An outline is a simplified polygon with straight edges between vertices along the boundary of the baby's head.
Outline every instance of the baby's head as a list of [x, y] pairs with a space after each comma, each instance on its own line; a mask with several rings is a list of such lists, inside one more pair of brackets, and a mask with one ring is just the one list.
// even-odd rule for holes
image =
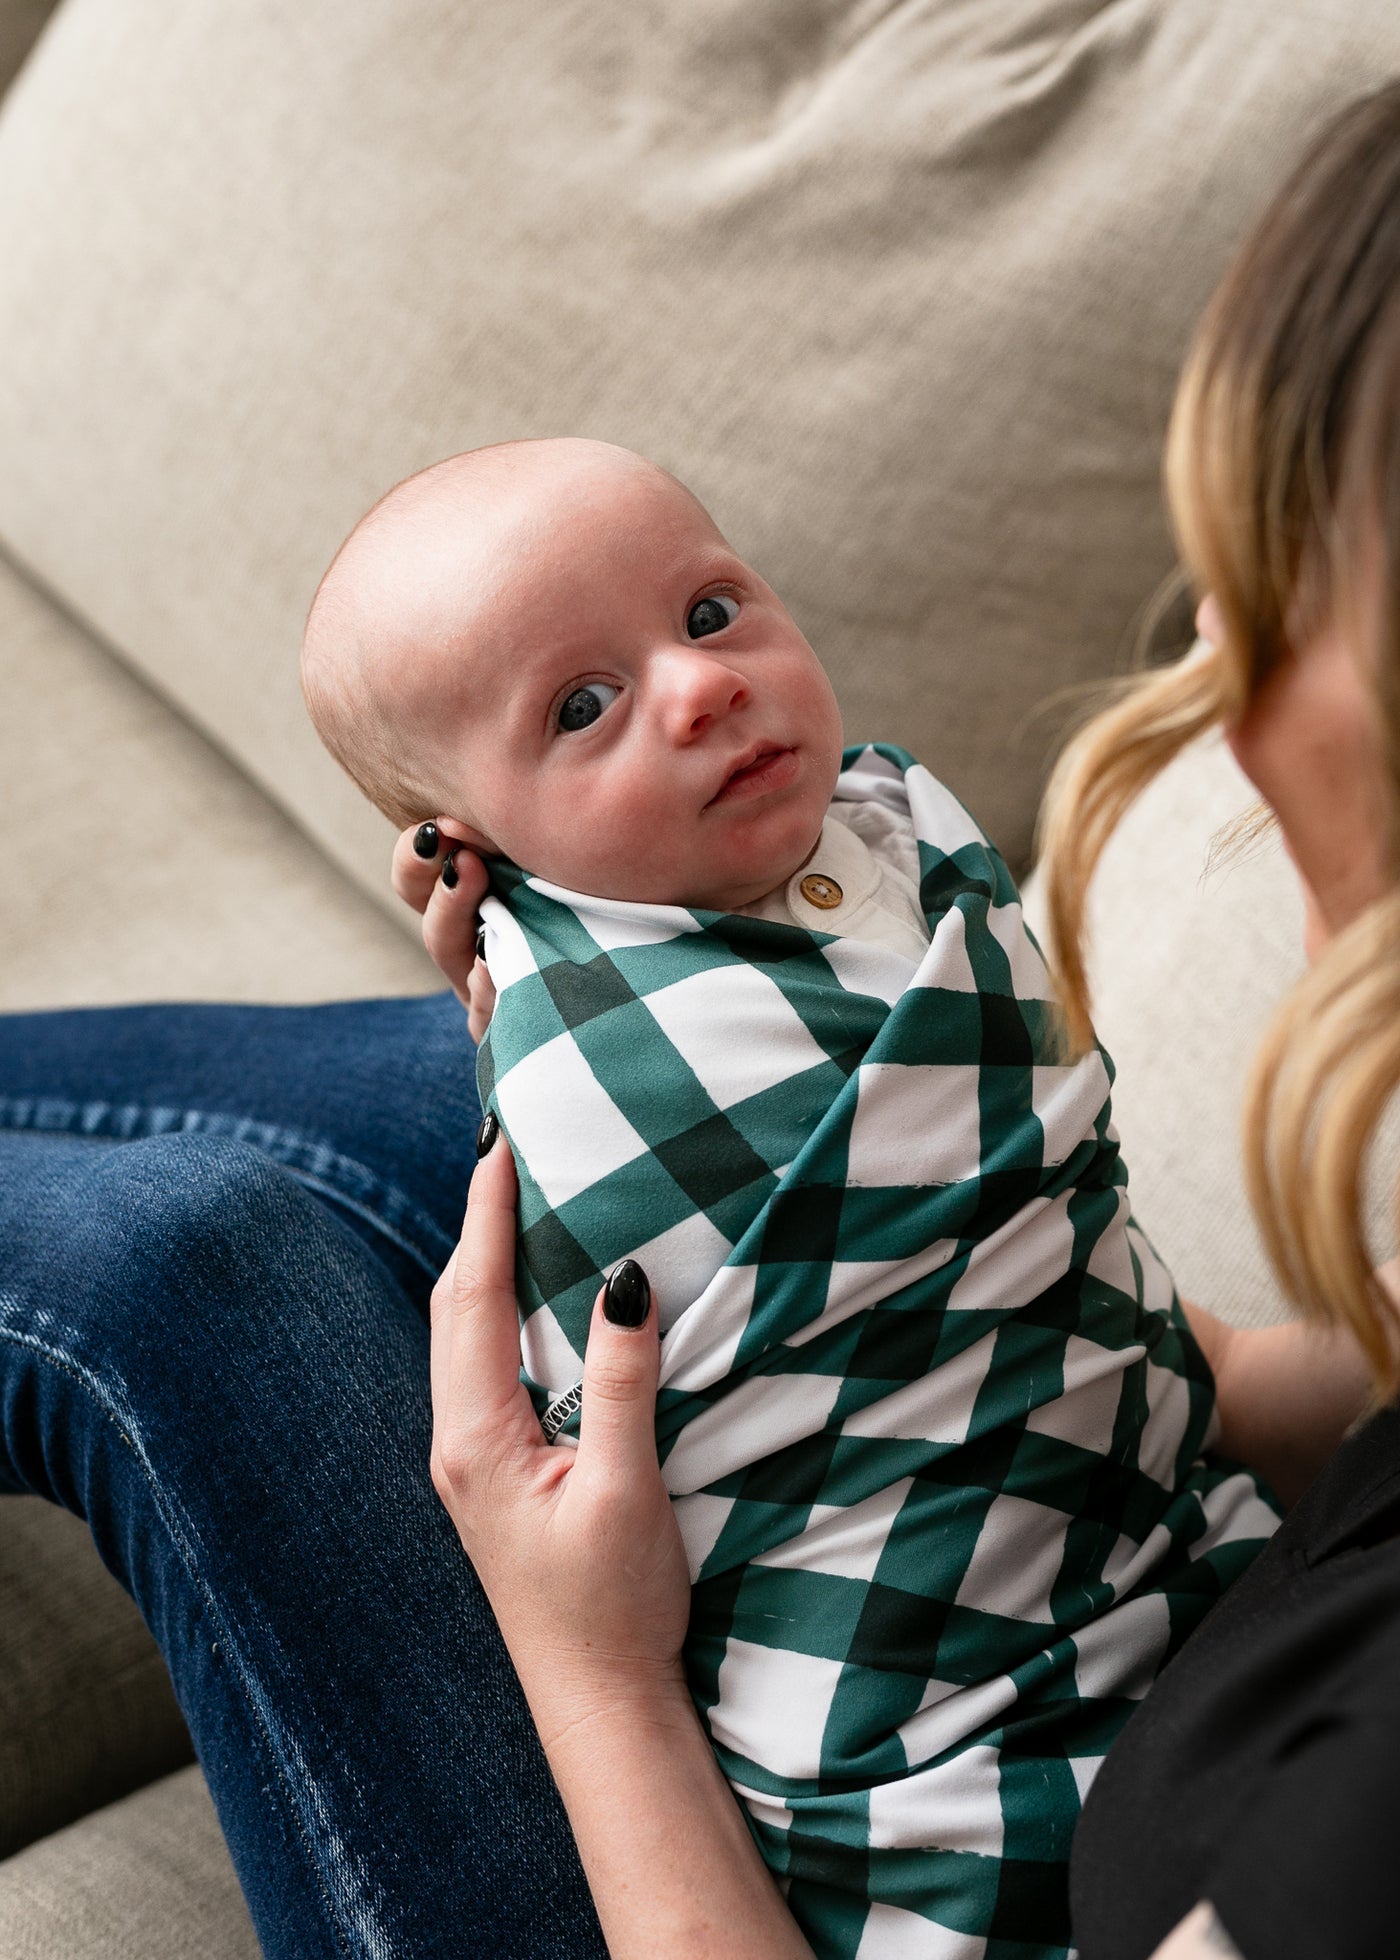
[[727, 910], [762, 896], [792, 874], [814, 848], [839, 768], [842, 733], [835, 698], [815, 655], [772, 590], [734, 554], [699, 503], [667, 472], [614, 445], [568, 439], [508, 443], [454, 457], [399, 484], [353, 530], [322, 581], [308, 617], [302, 667], [305, 696], [321, 738], [368, 795], [398, 825], [446, 819], [463, 840], [561, 886], [599, 896]]

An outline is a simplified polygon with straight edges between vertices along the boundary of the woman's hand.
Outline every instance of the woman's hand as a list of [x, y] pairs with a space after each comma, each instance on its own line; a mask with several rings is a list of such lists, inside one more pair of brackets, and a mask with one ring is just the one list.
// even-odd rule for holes
[[396, 842], [392, 864], [392, 882], [397, 895], [421, 915], [424, 946], [466, 1009], [472, 1038], [479, 1044], [489, 1023], [495, 995], [484, 961], [477, 956], [478, 908], [487, 888], [487, 874], [479, 856], [455, 833], [462, 828], [446, 818], [402, 832]]
[[653, 1428], [658, 1358], [657, 1316], [644, 1284], [611, 1283], [596, 1305], [587, 1348], [579, 1449], [546, 1445], [519, 1376], [518, 1310], [514, 1294], [516, 1181], [509, 1149], [499, 1140], [476, 1167], [461, 1244], [433, 1294], [433, 1481], [483, 1582], [520, 1677], [566, 1806], [612, 1960], [812, 1960], [716, 1762], [686, 1688], [679, 1655], [689, 1612], [689, 1576], [679, 1532], [658, 1465]]
[[[609, 1319], [600, 1293], [587, 1346], [579, 1449], [547, 1445], [520, 1375], [520, 1349], [515, 1292], [516, 1179], [509, 1148], [502, 1144], [483, 1159], [474, 1174], [463, 1238], [433, 1295], [432, 1371], [434, 1404], [433, 1480], [490, 1600], [533, 1705], [548, 1706], [555, 1721], [590, 1713], [597, 1701], [685, 1693], [679, 1657], [689, 1612], [689, 1576], [679, 1530], [658, 1466], [654, 1429], [658, 1352], [656, 1316], [638, 1267], [629, 1266], [642, 1321], [634, 1327]], [[626, 1275], [609, 1288], [628, 1307]]]

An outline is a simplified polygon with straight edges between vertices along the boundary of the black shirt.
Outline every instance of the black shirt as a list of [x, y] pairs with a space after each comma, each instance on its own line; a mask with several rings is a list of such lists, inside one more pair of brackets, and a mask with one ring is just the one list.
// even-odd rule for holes
[[1246, 1960], [1373, 1960], [1400, 1953], [1400, 1411], [1392, 1405], [1347, 1442], [1248, 1573], [1209, 1614], [1119, 1737], [1093, 1786], [1076, 1836], [1071, 1867], [1072, 1918], [1082, 1960], [1144, 1960], [1199, 1900], [1208, 1899]]

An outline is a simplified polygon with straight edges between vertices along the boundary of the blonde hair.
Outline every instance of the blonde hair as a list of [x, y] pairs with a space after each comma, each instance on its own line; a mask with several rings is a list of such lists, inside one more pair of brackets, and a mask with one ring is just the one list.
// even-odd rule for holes
[[[1316, 142], [1252, 234], [1211, 301], [1191, 349], [1172, 412], [1164, 472], [1182, 562], [1199, 592], [1213, 594], [1223, 623], [1222, 646], [1197, 650], [1176, 666], [1114, 684], [1114, 700], [1065, 747], [1048, 787], [1040, 827], [1052, 961], [1074, 1046], [1092, 1041], [1084, 947], [1087, 889], [1104, 844], [1130, 803], [1173, 756], [1212, 724], [1237, 722], [1274, 670], [1328, 618], [1344, 623], [1371, 655], [1390, 802], [1392, 868], [1400, 822], [1400, 85], [1354, 103]], [[1363, 1218], [1366, 1158], [1384, 1108], [1400, 1082], [1400, 881], [1333, 939], [1279, 1009], [1255, 1059], [1245, 1103], [1244, 1146], [1248, 1190], [1265, 1246], [1288, 1298], [1321, 1321], [1351, 1325], [1385, 1394], [1400, 1386], [1400, 1351], [1394, 1310], [1374, 1274]], [[1357, 562], [1373, 541], [1383, 607], [1367, 610], [1358, 591]]]

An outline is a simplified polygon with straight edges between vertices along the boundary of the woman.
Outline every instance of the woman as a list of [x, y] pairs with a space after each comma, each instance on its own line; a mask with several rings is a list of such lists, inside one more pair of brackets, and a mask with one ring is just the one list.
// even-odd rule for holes
[[[620, 1275], [599, 1307], [588, 1357], [583, 1446], [572, 1460], [544, 1449], [516, 1380], [512, 1165], [487, 1133], [462, 1245], [433, 1297], [433, 1475], [490, 1597], [549, 1757], [546, 1764], [480, 1590], [421, 1474], [428, 1451], [426, 1300], [466, 1153], [469, 1089], [442, 1002], [276, 1011], [174, 1010], [30, 1017], [0, 1025], [11, 1134], [0, 1139], [4, 1480], [78, 1509], [161, 1639], [267, 1954], [593, 1955], [606, 1949], [549, 1771], [554, 1771], [614, 1956], [806, 1952], [700, 1733], [679, 1669], [687, 1575], [651, 1440], [657, 1337], [643, 1282]], [[1110, 737], [1109, 764], [1129, 738], [1151, 756], [1221, 714], [1281, 820], [1339, 951], [1392, 903], [1388, 824], [1397, 799], [1375, 686], [1348, 663], [1363, 637], [1319, 665], [1323, 636], [1268, 621], [1267, 586], [1241, 593], [1187, 537], [1188, 556], [1218, 592], [1227, 648], [1175, 724]], [[1282, 1462], [1268, 1396], [1232, 1393], [1290, 1372], [1297, 1332], [1233, 1338], [1203, 1322], [1217, 1366], [1236, 1447]], [[441, 966], [467, 989], [475, 881], [427, 837], [422, 860], [404, 839], [397, 867]], [[1346, 1202], [1313, 1234], [1311, 1184], [1293, 1177], [1275, 1212], [1303, 1229], [1280, 1243], [1289, 1277], [1321, 1275], [1318, 1311], [1332, 1304], [1329, 1252], [1348, 1246]], [[1361, 786], [1369, 852], [1358, 870], [1313, 847], [1309, 814]], [[1392, 97], [1367, 133], [1366, 170], [1389, 169], [1388, 196], [1400, 209], [1400, 109]], [[1316, 753], [1317, 700], [1292, 722], [1286, 704], [1316, 687], [1323, 708], [1346, 707], [1328, 769]], [[1321, 1452], [1351, 1409], [1345, 1364], [1332, 1404], [1311, 1406], [1307, 1447]], [[1390, 1350], [1364, 1274], [1348, 1293], [1378, 1357]], [[1068, 863], [1059, 915], [1068, 924], [1093, 848]], [[1352, 444], [1346, 481], [1400, 481]], [[1286, 549], [1274, 598], [1306, 584]], [[1063, 805], [1092, 808], [1095, 761]], [[1100, 1953], [1115, 1953], [1114, 1907], [1105, 1892]], [[1176, 1916], [1208, 1897], [1197, 1865]], [[1252, 1960], [1248, 1933], [1221, 1900], [1221, 1917]], [[1340, 628], [1342, 592], [1327, 588], [1325, 617]], [[1348, 124], [1332, 164], [1362, 142]], [[1345, 228], [1313, 226], [1318, 252]], [[1174, 1952], [1214, 1937], [1187, 1927]]]
[[[1394, 87], [1348, 112], [1307, 158], [1237, 262], [1206, 316], [1178, 398], [1169, 446], [1169, 491], [1186, 564], [1202, 592], [1202, 652], [1137, 684], [1071, 746], [1051, 787], [1043, 830], [1053, 934], [1072, 1040], [1090, 1039], [1081, 939], [1086, 884], [1107, 836], [1137, 791], [1186, 742], [1217, 721], [1276, 817], [1303, 882], [1313, 969], [1280, 1013], [1258, 1063], [1246, 1125], [1252, 1198], [1281, 1279], [1314, 1324], [1248, 1337], [1194, 1316], [1218, 1372], [1225, 1445], [1289, 1472], [1288, 1437], [1315, 1447], [1359, 1398], [1358, 1347], [1379, 1396], [1400, 1383], [1400, 1336], [1393, 1297], [1372, 1271], [1361, 1218], [1362, 1159], [1400, 1071], [1400, 111]], [[461, 1250], [436, 1294], [434, 1476], [496, 1610], [569, 1812], [612, 1954], [792, 1954], [807, 1951], [744, 1836], [691, 1713], [679, 1665], [686, 1574], [651, 1443], [656, 1329], [602, 1302], [590, 1339], [581, 1447], [572, 1467], [543, 1446], [515, 1372], [512, 1177], [503, 1149], [478, 1171]], [[1256, 1567], [1206, 1623], [1111, 1754], [1078, 1846], [1077, 1923], [1085, 1960], [1108, 1956], [1379, 1954], [1395, 1943], [1388, 1840], [1400, 1787], [1400, 1413], [1385, 1409], [1347, 1445]], [[418, 886], [432, 942], [451, 966], [448, 914]]]

